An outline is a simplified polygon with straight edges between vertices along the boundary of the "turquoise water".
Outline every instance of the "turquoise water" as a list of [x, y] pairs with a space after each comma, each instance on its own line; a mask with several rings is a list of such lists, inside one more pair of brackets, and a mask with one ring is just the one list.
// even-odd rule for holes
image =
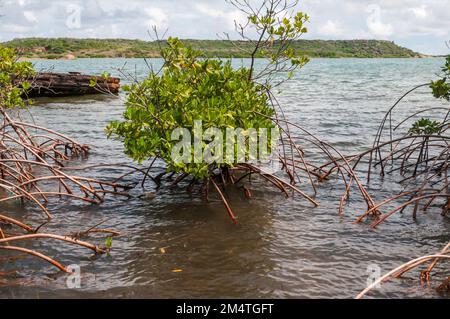
[[[356, 225], [351, 222], [364, 208], [355, 197], [344, 216], [338, 216], [337, 208], [342, 190], [331, 182], [320, 185], [318, 199], [322, 205], [314, 210], [299, 198], [287, 200], [268, 186], [259, 185], [252, 200], [248, 200], [232, 190], [228, 194], [240, 222], [238, 226], [231, 225], [221, 203], [207, 203], [181, 190], [159, 189], [154, 200], [136, 197], [129, 200], [111, 198], [99, 207], [69, 202], [56, 203], [51, 207], [57, 217], [45, 229], [64, 234], [78, 231], [105, 219], [105, 227], [119, 228], [126, 236], [114, 239], [112, 255], [91, 259], [86, 251], [57, 243], [50, 246], [37, 242], [32, 246], [48, 252], [66, 264], [80, 264], [83, 274], [82, 289], [66, 289], [64, 276], [55, 274], [47, 265], [28, 258], [5, 265], [9, 269], [22, 269], [14, 282], [0, 287], [0, 297], [187, 297], [224, 298], [229, 297], [352, 298], [367, 285], [368, 267], [375, 265], [385, 272], [412, 258], [440, 250], [449, 240], [450, 222], [438, 213], [430, 213], [414, 221], [408, 213], [395, 216], [375, 231], [366, 224]], [[379, 122], [388, 108], [405, 92], [416, 85], [435, 79], [444, 59], [315, 59], [297, 73], [294, 79], [283, 86], [279, 98], [289, 118], [314, 132], [346, 153], [356, 153], [371, 145]], [[118, 98], [96, 96], [92, 97], [38, 100], [30, 112], [37, 123], [63, 132], [93, 147], [93, 152], [83, 165], [102, 163], [124, 163], [130, 161], [122, 153], [122, 146], [119, 142], [106, 139], [103, 130], [109, 121], [119, 119], [124, 109], [123, 94]], [[105, 71], [122, 78], [127, 74], [142, 80], [148, 70], [147, 63], [140, 59], [82, 59], [71, 61], [35, 61], [37, 70], [76, 71], [91, 74], [99, 74]], [[439, 297], [433, 289], [420, 287], [415, 272], [411, 277], [384, 286], [372, 295], [376, 297]], [[424, 88], [407, 98], [394, 114], [394, 122], [416, 109], [445, 105], [431, 97], [429, 88]], [[390, 181], [375, 181], [371, 188], [376, 198], [383, 198], [399, 188]], [[41, 218], [38, 211], [28, 208], [17, 210], [17, 215], [38, 223]], [[93, 177], [104, 178], [120, 175], [120, 169], [96, 170]], [[148, 60], [158, 68], [161, 60]], [[149, 184], [146, 191], [156, 191]], [[234, 64], [248, 63], [245, 59]], [[184, 270], [174, 274], [173, 269]]]

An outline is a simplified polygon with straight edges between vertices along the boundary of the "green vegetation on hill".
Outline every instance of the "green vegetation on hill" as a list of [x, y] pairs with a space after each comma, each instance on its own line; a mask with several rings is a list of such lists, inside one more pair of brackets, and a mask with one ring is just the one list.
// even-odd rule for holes
[[[4, 44], [16, 48], [26, 58], [64, 58], [70, 55], [80, 58], [115, 57], [126, 57], [130, 58], [137, 57], [159, 57], [158, 42], [122, 39], [84, 39], [62, 38], [26, 38], [22, 39], [15, 39]], [[400, 58], [405, 57], [418, 57], [422, 55], [411, 50], [401, 47], [390, 41], [372, 40], [297, 40], [292, 47], [297, 53], [311, 57], [321, 57], [344, 58], [348, 57], [369, 58], [381, 57], [385, 58], [394, 57]], [[223, 40], [183, 40], [184, 43], [202, 51], [209, 57], [249, 57], [252, 44], [246, 41], [234, 42]]]

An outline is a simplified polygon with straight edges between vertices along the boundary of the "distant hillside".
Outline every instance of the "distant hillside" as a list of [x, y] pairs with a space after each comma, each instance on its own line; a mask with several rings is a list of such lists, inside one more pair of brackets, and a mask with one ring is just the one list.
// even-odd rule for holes
[[[158, 43], [139, 40], [115, 39], [82, 39], [60, 38], [26, 38], [17, 39], [4, 43], [19, 50], [24, 57], [31, 58], [45, 58], [54, 59], [70, 57], [85, 58], [116, 57], [158, 57]], [[401, 47], [390, 41], [370, 40], [300, 40], [295, 42], [293, 46], [297, 53], [306, 55], [310, 57], [321, 57], [344, 58], [350, 57], [367, 58], [381, 57], [386, 58], [418, 57], [423, 56], [411, 50]], [[184, 40], [184, 42], [190, 44], [195, 48], [202, 50], [209, 57], [245, 57], [249, 55], [245, 50], [250, 50], [251, 44], [245, 41], [240, 41], [237, 46], [230, 41], [220, 40]]]

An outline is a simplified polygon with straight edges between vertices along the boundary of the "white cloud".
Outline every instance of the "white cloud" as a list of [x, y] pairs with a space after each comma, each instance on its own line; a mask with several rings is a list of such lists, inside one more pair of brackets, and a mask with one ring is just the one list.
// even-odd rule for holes
[[409, 10], [416, 18], [423, 19], [427, 17], [428, 17], [428, 13], [426, 7], [426, 5], [423, 5], [419, 7], [409, 8]]
[[238, 10], [227, 11], [216, 9], [210, 5], [203, 3], [196, 3], [195, 8], [198, 12], [205, 16], [213, 18], [220, 19], [225, 22], [228, 29], [227, 31], [234, 28], [235, 24], [235, 20], [238, 23], [243, 23], [246, 18], [242, 12]]
[[34, 24], [38, 23], [38, 20], [34, 12], [30, 11], [24, 11], [24, 15], [27, 21], [29, 21], [29, 22]]
[[15, 34], [26, 33], [32, 31], [32, 28], [27, 26], [23, 26], [12, 24], [6, 24], [2, 26], [7, 32], [10, 32]]
[[146, 13], [149, 18], [146, 22], [146, 26], [149, 27], [157, 26], [159, 28], [166, 28], [167, 26], [168, 21], [168, 17], [162, 9], [154, 7], [145, 9]]
[[216, 18], [224, 16], [224, 14], [222, 11], [218, 10], [217, 10], [206, 4], [202, 3], [196, 3], [195, 6], [196, 10], [204, 15], [205, 15]]
[[327, 22], [318, 29], [318, 33], [322, 35], [335, 37], [338, 36], [342, 35], [342, 30], [339, 22], [330, 20], [327, 21]]
[[366, 22], [367, 22], [367, 26], [371, 34], [376, 37], [387, 38], [394, 33], [394, 27], [390, 24], [386, 24], [381, 21], [381, 17], [382, 13], [380, 5], [375, 4], [370, 4], [365, 11], [369, 13]]

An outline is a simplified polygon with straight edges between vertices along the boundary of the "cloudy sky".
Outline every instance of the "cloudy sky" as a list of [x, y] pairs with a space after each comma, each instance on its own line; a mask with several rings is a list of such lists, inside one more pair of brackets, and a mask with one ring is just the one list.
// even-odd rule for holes
[[[158, 25], [161, 29], [169, 28], [170, 35], [186, 38], [207, 39], [216, 39], [223, 31], [232, 34], [234, 29], [234, 21], [245, 18], [242, 14], [223, 0], [77, 0], [73, 1], [27, 0], [0, 0], [0, 42], [21, 37], [80, 37], [149, 39], [148, 31], [152, 25]], [[450, 0], [302, 0], [297, 8], [311, 15], [307, 39], [388, 39], [419, 52], [430, 54], [445, 54], [449, 51], [444, 42], [450, 40]]]

